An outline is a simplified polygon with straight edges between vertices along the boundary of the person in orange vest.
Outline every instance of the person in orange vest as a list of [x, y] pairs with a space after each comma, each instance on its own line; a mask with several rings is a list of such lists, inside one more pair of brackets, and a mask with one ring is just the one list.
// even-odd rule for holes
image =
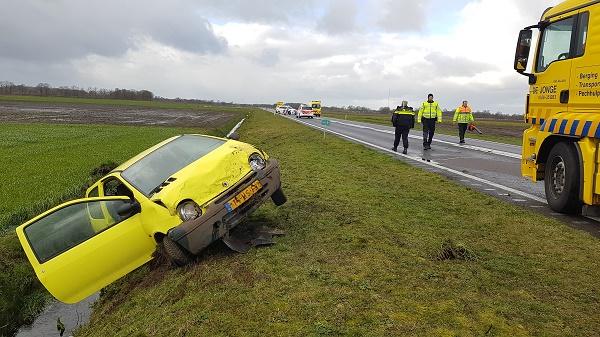
[[453, 118], [453, 122], [458, 123], [458, 125], [460, 144], [465, 144], [465, 139], [464, 141], [465, 133], [469, 124], [474, 123], [474, 117], [472, 113], [472, 109], [468, 106], [468, 101], [465, 100], [460, 107], [459, 106], [456, 110]]

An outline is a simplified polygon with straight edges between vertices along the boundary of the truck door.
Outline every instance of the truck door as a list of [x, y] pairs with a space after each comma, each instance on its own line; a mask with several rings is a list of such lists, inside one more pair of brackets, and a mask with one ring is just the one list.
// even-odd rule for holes
[[584, 113], [596, 113], [600, 112], [600, 50], [597, 46], [600, 41], [600, 35], [595, 35], [588, 36], [588, 30], [591, 16], [600, 14], [597, 5], [579, 13], [577, 29], [573, 51], [573, 68], [571, 76], [571, 86], [569, 107], [571, 112]]
[[[563, 15], [547, 25], [540, 33], [540, 40], [533, 68], [537, 79], [535, 84], [530, 86], [530, 94], [529, 117], [537, 118], [538, 121], [545, 120], [554, 115], [568, 110], [568, 99], [571, 76], [572, 58], [571, 52], [573, 36], [577, 21], [576, 13]], [[548, 126], [544, 131], [552, 131]], [[554, 126], [558, 130], [559, 126]]]
[[[22, 246], [39, 280], [54, 297], [65, 303], [76, 303], [149, 261], [155, 249], [155, 240], [143, 230], [140, 218], [140, 204], [127, 197], [101, 197], [75, 200], [61, 205], [41, 215], [18, 227], [16, 231]], [[101, 219], [108, 225], [99, 229], [93, 225], [93, 220]], [[108, 218], [104, 213], [105, 209], [109, 214]]]

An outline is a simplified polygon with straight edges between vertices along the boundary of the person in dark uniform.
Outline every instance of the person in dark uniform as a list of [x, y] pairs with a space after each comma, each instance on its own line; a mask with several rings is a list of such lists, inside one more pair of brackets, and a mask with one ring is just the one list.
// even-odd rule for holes
[[403, 101], [401, 106], [397, 106], [396, 110], [392, 113], [392, 123], [395, 128], [395, 137], [394, 144], [392, 149], [395, 153], [402, 137], [403, 147], [404, 149], [402, 153], [407, 155], [408, 143], [408, 135], [411, 128], [414, 128], [415, 116], [412, 108], [408, 106], [408, 101]]

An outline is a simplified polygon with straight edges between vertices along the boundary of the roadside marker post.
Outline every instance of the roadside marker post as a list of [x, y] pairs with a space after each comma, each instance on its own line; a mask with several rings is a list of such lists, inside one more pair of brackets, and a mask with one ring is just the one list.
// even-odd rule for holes
[[[330, 121], [329, 119], [323, 118], [321, 120], [321, 125], [325, 127], [329, 127], [331, 122]], [[326, 132], [324, 128], [323, 133], [323, 138], [325, 139]]]

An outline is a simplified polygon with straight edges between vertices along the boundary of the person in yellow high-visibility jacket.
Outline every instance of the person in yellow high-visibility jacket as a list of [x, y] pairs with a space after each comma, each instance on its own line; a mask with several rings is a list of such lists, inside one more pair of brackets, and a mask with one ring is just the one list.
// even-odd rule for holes
[[465, 144], [465, 139], [464, 141], [465, 133], [469, 124], [474, 122], [474, 117], [472, 113], [472, 109], [468, 106], [468, 101], [465, 100], [460, 107], [459, 106], [456, 110], [453, 118], [453, 122], [458, 123], [459, 134], [460, 144]]
[[423, 147], [425, 151], [431, 149], [432, 140], [435, 132], [436, 122], [442, 123], [442, 111], [440, 108], [438, 103], [434, 101], [434, 95], [429, 93], [427, 101], [422, 103], [418, 115], [417, 122], [422, 123], [423, 131]]

